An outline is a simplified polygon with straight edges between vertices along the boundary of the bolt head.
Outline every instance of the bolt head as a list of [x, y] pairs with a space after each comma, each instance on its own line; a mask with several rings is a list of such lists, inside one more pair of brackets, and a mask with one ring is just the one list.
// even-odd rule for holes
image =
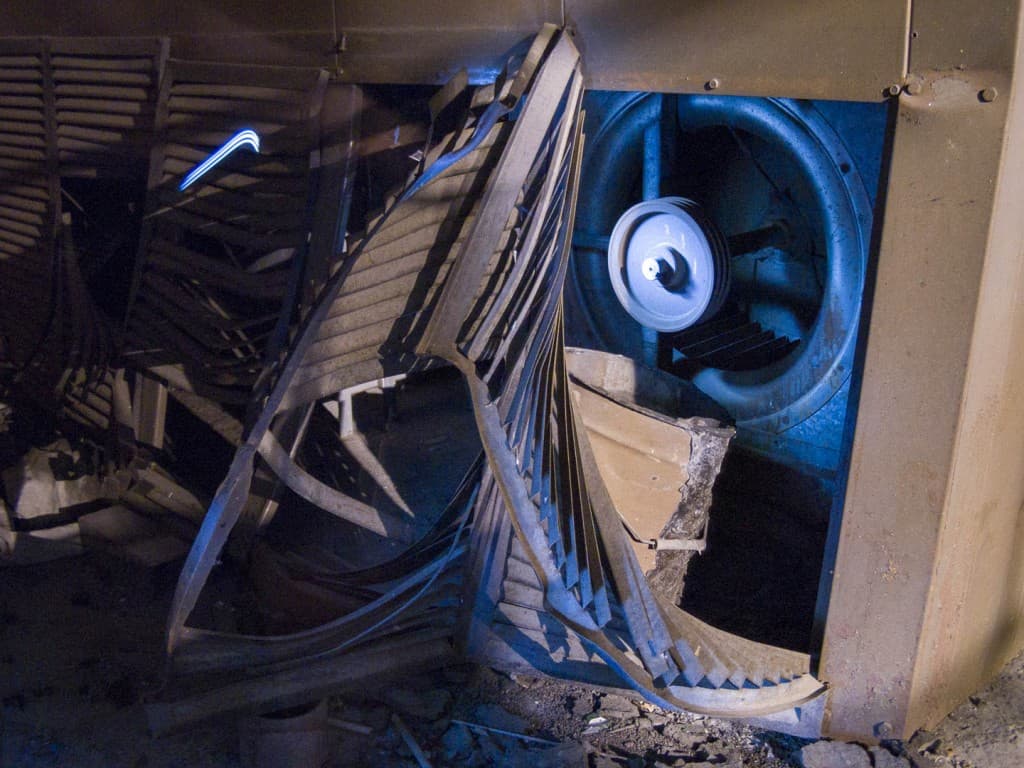
[[656, 280], [661, 272], [662, 266], [659, 259], [652, 257], [648, 257], [641, 263], [641, 271], [645, 279], [652, 281]]
[[899, 95], [902, 91], [902, 87], [898, 84], [893, 84], [888, 86], [885, 92], [890, 96], [894, 97]]
[[720, 80], [717, 78], [712, 78], [706, 82], [706, 86], [707, 90], [714, 90], [720, 87]]
[[998, 90], [994, 87], [988, 87], [979, 92], [979, 97], [982, 102], [990, 103], [996, 99], [998, 95]]
[[917, 96], [921, 94], [923, 90], [923, 85], [919, 80], [915, 80], [908, 83], [905, 87], [906, 93], [912, 96]]

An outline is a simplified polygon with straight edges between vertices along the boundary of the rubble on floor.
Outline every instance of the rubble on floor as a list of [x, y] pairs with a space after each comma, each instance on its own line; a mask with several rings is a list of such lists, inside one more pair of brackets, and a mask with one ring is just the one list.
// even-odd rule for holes
[[[992, 761], [972, 762], [952, 751], [935, 754], [935, 736], [919, 736], [907, 743], [895, 740], [869, 746], [830, 740], [806, 740], [753, 728], [739, 723], [661, 710], [638, 698], [552, 680], [503, 675], [488, 668], [465, 666], [404, 682], [400, 688], [333, 699], [330, 708], [338, 720], [365, 727], [369, 732], [339, 734], [346, 765], [390, 765], [423, 768], [391, 723], [388, 715], [396, 706], [428, 765], [480, 768], [491, 766], [574, 766], [644, 768], [704, 766], [770, 768], [932, 768], [940, 765], [952, 768], [1016, 768], [1024, 757], [1014, 736], [1003, 733], [1000, 756]], [[952, 716], [942, 727], [949, 727], [957, 721]], [[1011, 720], [1016, 716], [1008, 709], [1004, 715]], [[1015, 664], [1024, 668], [1024, 655]], [[1013, 681], [1012, 665], [1006, 679]]]
[[866, 750], [857, 744], [825, 740], [806, 745], [800, 751], [800, 760], [804, 768], [871, 768], [872, 762]]
[[[588, 766], [642, 768], [649, 766], [704, 765], [732, 766], [751, 765], [767, 768], [787, 765], [773, 749], [791, 749], [799, 744], [785, 736], [763, 734], [749, 728], [699, 716], [672, 713], [618, 693], [598, 692], [571, 683], [509, 676], [481, 667], [465, 666], [406, 682], [400, 689], [333, 699], [332, 710], [339, 719], [378, 728], [373, 734], [344, 733], [341, 751], [358, 765], [421, 766], [386, 718], [388, 705], [397, 705], [430, 766], [499, 766]], [[438, 703], [449, 702], [442, 710]]]
[[958, 768], [999, 768], [1003, 766], [1024, 766], [1024, 654], [1020, 654], [1005, 667], [1001, 675], [976, 694], [971, 696], [929, 732], [920, 730], [908, 744], [911, 751], [922, 756], [922, 765]]
[[[820, 765], [838, 768], [843, 762], [808, 763], [808, 756], [848, 754], [847, 764], [886, 768], [1016, 768], [1024, 763], [1020, 704], [1024, 697], [1024, 654], [991, 687], [973, 697], [943, 723], [906, 743], [886, 740], [880, 748], [798, 739], [727, 721], [664, 711], [621, 691], [601, 690], [519, 674], [512, 676], [467, 663], [329, 698], [325, 720], [331, 757], [326, 768], [373, 766], [422, 768], [409, 743], [417, 745], [423, 761], [434, 768], [502, 766], [577, 766], [641, 768], [696, 766], [780, 768]], [[111, 768], [241, 768], [246, 765], [243, 721], [223, 721], [155, 739], [146, 733], [143, 706], [159, 685], [162, 661], [163, 625], [174, 573], [142, 568], [102, 552], [87, 552], [83, 557], [8, 570], [0, 584], [0, 765], [12, 768]]]

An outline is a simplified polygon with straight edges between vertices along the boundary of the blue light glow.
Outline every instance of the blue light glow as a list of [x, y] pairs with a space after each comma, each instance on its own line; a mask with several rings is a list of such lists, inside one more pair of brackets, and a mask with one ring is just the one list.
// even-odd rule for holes
[[204, 161], [193, 169], [184, 179], [178, 190], [183, 191], [197, 181], [234, 151], [245, 145], [249, 146], [258, 154], [260, 150], [260, 138], [253, 129], [243, 129], [238, 132]]

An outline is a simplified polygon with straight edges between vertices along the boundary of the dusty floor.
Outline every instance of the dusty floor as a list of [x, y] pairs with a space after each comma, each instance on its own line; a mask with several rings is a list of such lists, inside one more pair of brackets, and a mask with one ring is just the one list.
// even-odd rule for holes
[[[854, 751], [852, 758], [831, 753], [827, 743], [801, 752], [808, 742], [711, 719], [667, 713], [617, 695], [598, 693], [577, 686], [510, 677], [469, 665], [428, 674], [397, 689], [373, 691], [331, 702], [332, 717], [369, 727], [369, 735], [336, 731], [336, 766], [413, 766], [418, 765], [391, 723], [392, 713], [399, 713], [432, 766], [646, 766], [781, 766], [820, 765], [1016, 768], [1024, 764], [1024, 659], [1022, 655], [1009, 665], [1000, 679], [965, 703], [931, 733], [919, 733], [909, 744], [891, 743], [887, 754]], [[173, 570], [149, 572], [94, 553], [81, 557], [37, 566], [0, 570], [0, 695], [2, 702], [0, 765], [7, 767], [135, 768], [240, 767], [238, 730], [234, 723], [215, 724], [184, 734], [155, 739], [147, 735], [142, 705], [159, 687], [163, 622], [175, 574]], [[492, 729], [533, 737], [524, 740]]]

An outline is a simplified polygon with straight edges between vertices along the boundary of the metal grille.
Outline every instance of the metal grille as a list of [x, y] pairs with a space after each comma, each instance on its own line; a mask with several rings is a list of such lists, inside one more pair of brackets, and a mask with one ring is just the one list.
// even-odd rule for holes
[[5, 300], [0, 309], [0, 332], [6, 337], [8, 361], [43, 394], [58, 384], [66, 367], [101, 368], [113, 348], [105, 318], [97, 311], [87, 290], [68, 224], [63, 219], [62, 178], [129, 178], [145, 165], [151, 139], [157, 91], [167, 47], [160, 39], [119, 40], [57, 40], [8, 40], [0, 42], [0, 283], [5, 287]]
[[[197, 386], [221, 401], [244, 401], [262, 368], [269, 340], [284, 311], [290, 320], [289, 288], [301, 267], [311, 226], [310, 219], [314, 150], [318, 149], [319, 115], [327, 74], [320, 70], [227, 66], [171, 61], [157, 121], [158, 141], [151, 156], [149, 192], [128, 326], [128, 352], [136, 365], [182, 364]], [[263, 137], [260, 154], [238, 153], [184, 194], [177, 188], [183, 176], [241, 128], [252, 128]]]

